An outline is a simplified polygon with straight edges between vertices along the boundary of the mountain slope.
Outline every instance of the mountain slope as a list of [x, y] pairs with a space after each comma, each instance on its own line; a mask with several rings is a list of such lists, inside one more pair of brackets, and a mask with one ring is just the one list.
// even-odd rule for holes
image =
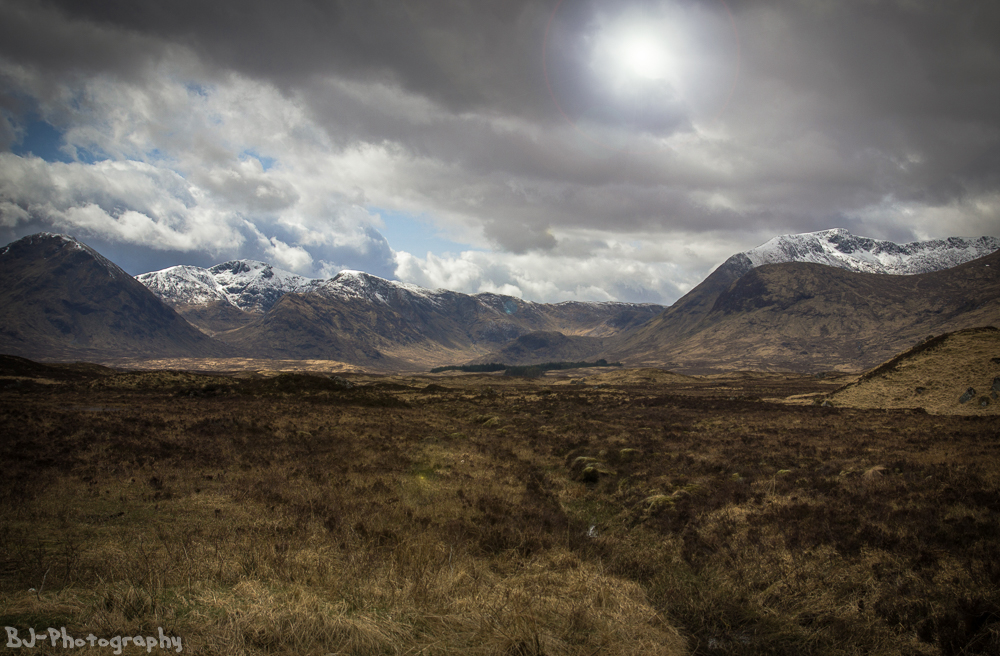
[[906, 276], [859, 273], [811, 263], [787, 263], [755, 267], [717, 295], [710, 308], [695, 320], [669, 311], [621, 340], [608, 356], [627, 360], [629, 364], [657, 364], [692, 372], [723, 369], [794, 370], [858, 369], [874, 366], [929, 335], [977, 326], [1000, 325], [1000, 252], [945, 270]]
[[233, 260], [204, 269], [200, 267], [181, 265], [136, 276], [138, 280], [191, 323], [208, 334], [212, 335], [246, 325], [257, 315], [267, 311], [286, 293], [302, 293], [314, 290], [325, 281], [306, 278], [256, 260]]
[[922, 343], [867, 372], [856, 381], [833, 393], [830, 398], [835, 405], [870, 408], [908, 408], [921, 407], [930, 412], [944, 414], [990, 415], [1000, 414], [1000, 331], [992, 327], [980, 327], [944, 334]]
[[1000, 239], [986, 236], [973, 239], [953, 238], [903, 244], [855, 236], [843, 229], [831, 229], [818, 232], [778, 236], [753, 249], [731, 256], [702, 282], [668, 308], [658, 321], [662, 330], [676, 337], [691, 333], [712, 308], [718, 296], [749, 271], [762, 265], [796, 262], [820, 264], [855, 272], [897, 275], [911, 275], [943, 270], [983, 257], [1000, 249]]
[[475, 317], [487, 317], [487, 325], [469, 328], [477, 341], [503, 342], [534, 330], [555, 330], [574, 335], [608, 336], [642, 324], [663, 310], [662, 306], [651, 304], [570, 302], [555, 304], [538, 304], [512, 297], [489, 293], [467, 295], [447, 290], [429, 290], [411, 284], [388, 280], [359, 271], [345, 270], [330, 280], [308, 279], [254, 260], [234, 260], [205, 269], [189, 266], [177, 266], [137, 276], [140, 281], [194, 325], [213, 335], [247, 325], [272, 308], [284, 295], [318, 293], [328, 298], [353, 303], [356, 311], [363, 313], [375, 308], [413, 313], [420, 306], [459, 311], [466, 321], [476, 322]]
[[192, 356], [205, 357], [231, 352], [230, 348], [210, 339], [189, 324], [134, 278], [92, 249], [69, 236], [41, 233], [12, 242], [0, 251], [0, 352], [34, 358], [79, 358]]

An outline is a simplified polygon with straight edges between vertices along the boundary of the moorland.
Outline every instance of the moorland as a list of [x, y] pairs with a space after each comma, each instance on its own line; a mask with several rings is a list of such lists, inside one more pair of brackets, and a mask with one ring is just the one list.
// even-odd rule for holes
[[[850, 376], [740, 373], [691, 377], [650, 369], [553, 371], [534, 379], [481, 374], [392, 375], [267, 372], [216, 374], [175, 371], [118, 371], [92, 365], [46, 365], [5, 357], [0, 386], [0, 624], [26, 632], [64, 627], [71, 636], [180, 635], [185, 652], [203, 654], [581, 654], [1000, 654], [1000, 450], [994, 416], [942, 415], [911, 409], [854, 409], [821, 403]], [[73, 653], [110, 653], [87, 645]]]

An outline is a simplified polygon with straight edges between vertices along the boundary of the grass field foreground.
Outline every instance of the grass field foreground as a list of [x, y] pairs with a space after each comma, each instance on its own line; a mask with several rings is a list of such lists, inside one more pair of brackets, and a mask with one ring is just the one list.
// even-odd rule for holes
[[[1000, 654], [1000, 441], [992, 419], [784, 404], [767, 400], [834, 389], [830, 381], [806, 376], [719, 377], [656, 383], [656, 377], [618, 375], [612, 384], [553, 376], [528, 381], [481, 375], [407, 377], [278, 375], [266, 377], [230, 377], [164, 372], [117, 374], [77, 373], [64, 379], [11, 376], [0, 381], [0, 458], [0, 623], [26, 635], [60, 626], [73, 636], [180, 635], [186, 652], [205, 654], [623, 654]], [[89, 645], [72, 653], [110, 653]]]

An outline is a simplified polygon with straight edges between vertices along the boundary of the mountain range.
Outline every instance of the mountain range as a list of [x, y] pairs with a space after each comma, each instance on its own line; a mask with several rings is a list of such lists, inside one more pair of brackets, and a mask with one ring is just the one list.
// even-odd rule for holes
[[19, 240], [0, 251], [0, 272], [5, 282], [0, 310], [0, 352], [44, 358], [186, 357], [243, 357], [334, 360], [380, 369], [418, 369], [474, 361], [531, 362], [602, 357], [693, 372], [736, 368], [812, 370], [866, 367], [931, 333], [1000, 323], [1000, 291], [996, 283], [998, 238], [934, 240], [901, 245], [862, 237], [838, 229], [779, 237], [730, 258], [670, 308], [649, 304], [569, 302], [548, 305], [495, 294], [468, 295], [442, 289], [430, 290], [352, 270], [326, 280], [305, 278], [258, 261], [235, 260], [207, 268], [178, 266], [133, 277], [71, 237], [44, 233]]

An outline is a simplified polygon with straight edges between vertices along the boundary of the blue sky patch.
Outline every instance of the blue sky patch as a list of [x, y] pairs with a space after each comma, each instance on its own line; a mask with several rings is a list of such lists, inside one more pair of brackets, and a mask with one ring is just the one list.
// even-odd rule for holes
[[277, 160], [274, 158], [261, 155], [253, 150], [246, 150], [241, 154], [246, 157], [251, 157], [258, 160], [261, 164], [264, 171], [267, 171], [273, 167]]
[[63, 133], [46, 121], [33, 117], [25, 126], [25, 135], [21, 142], [11, 146], [11, 152], [22, 157], [32, 154], [49, 162], [61, 162], [68, 163], [74, 161], [70, 154], [60, 149], [64, 145]]
[[380, 215], [385, 225], [380, 231], [393, 249], [405, 251], [422, 258], [429, 252], [439, 256], [449, 253], [457, 254], [467, 250], [475, 250], [468, 244], [459, 243], [442, 236], [430, 221], [407, 213], [377, 208], [368, 208], [370, 212]]

